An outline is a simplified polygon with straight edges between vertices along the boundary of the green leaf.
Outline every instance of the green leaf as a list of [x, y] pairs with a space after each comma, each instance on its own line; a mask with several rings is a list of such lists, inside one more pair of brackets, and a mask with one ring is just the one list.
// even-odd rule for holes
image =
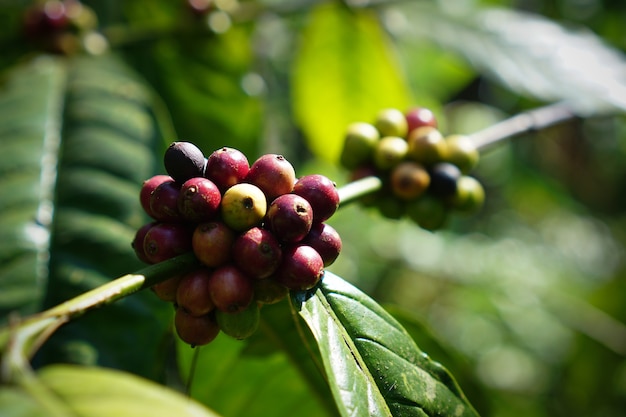
[[296, 119], [306, 135], [308, 146], [315, 155], [331, 162], [336, 162], [340, 153], [346, 126], [350, 123], [358, 121], [372, 121], [380, 109], [387, 107], [406, 108], [411, 102], [409, 89], [402, 75], [388, 40], [373, 12], [366, 10], [349, 10], [335, 4], [325, 4], [313, 9], [308, 26], [304, 29], [293, 69], [293, 108]]
[[404, 6], [400, 9], [410, 24], [396, 26], [392, 29], [401, 38], [427, 38], [463, 56], [479, 71], [494, 78], [511, 90], [546, 101], [565, 101], [583, 115], [626, 109], [626, 60], [623, 54], [583, 27], [570, 28], [541, 16], [508, 9], [488, 9], [466, 10], [462, 13], [455, 13], [450, 9], [440, 9], [432, 5], [421, 3]]
[[419, 349], [404, 328], [376, 302], [360, 291], [337, 276], [326, 272], [321, 285], [312, 293], [296, 293], [293, 297], [298, 309], [317, 340], [329, 381], [342, 415], [347, 416], [359, 415], [380, 416], [477, 416], [450, 373], [438, 363], [433, 361]]

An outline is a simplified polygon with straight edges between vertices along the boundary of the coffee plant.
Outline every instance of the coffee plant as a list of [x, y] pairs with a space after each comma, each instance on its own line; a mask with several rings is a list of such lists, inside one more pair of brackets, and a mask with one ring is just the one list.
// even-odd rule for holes
[[392, 1], [146, 0], [125, 1], [11, 0], [0, 2], [0, 302], [0, 415], [5, 416], [413, 416], [623, 416], [626, 408], [626, 280], [623, 189], [626, 176], [626, 63], [622, 28], [626, 10], [619, 2]]

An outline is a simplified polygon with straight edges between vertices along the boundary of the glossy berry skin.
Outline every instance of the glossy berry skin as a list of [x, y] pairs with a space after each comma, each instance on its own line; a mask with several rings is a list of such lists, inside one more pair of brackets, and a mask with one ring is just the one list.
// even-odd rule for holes
[[216, 320], [220, 328], [223, 333], [238, 340], [243, 340], [253, 335], [258, 328], [260, 320], [260, 310], [258, 304], [253, 301], [245, 310], [235, 313], [226, 313], [220, 310], [216, 310], [215, 314]]
[[222, 197], [221, 210], [221, 215], [224, 222], [235, 231], [244, 231], [259, 224], [266, 214], [267, 210], [267, 202], [266, 197], [263, 191], [255, 185], [246, 183], [240, 183], [229, 188]]
[[262, 228], [254, 227], [237, 237], [232, 247], [232, 256], [236, 266], [252, 278], [261, 279], [271, 276], [276, 270], [280, 264], [282, 256], [282, 250], [278, 241], [272, 232]]
[[409, 135], [414, 130], [420, 127], [429, 126], [434, 128], [438, 128], [438, 123], [435, 115], [430, 109], [422, 107], [414, 107], [405, 112], [405, 117], [407, 122]]
[[204, 176], [214, 182], [222, 193], [232, 186], [243, 181], [247, 175], [250, 169], [249, 163], [247, 157], [240, 151], [236, 149], [228, 147], [224, 147], [215, 151], [207, 158], [206, 165], [204, 172]]
[[178, 306], [183, 308], [188, 313], [193, 316], [202, 316], [207, 314], [212, 311], [215, 307], [210, 296], [208, 283], [211, 272], [208, 268], [199, 268], [183, 275], [180, 280], [177, 288], [176, 297], [176, 302]]
[[197, 225], [193, 233], [192, 240], [192, 249], [196, 257], [205, 265], [211, 267], [217, 267], [226, 263], [231, 260], [231, 248], [235, 239], [235, 232], [224, 223], [217, 221], [202, 223]]
[[177, 205], [179, 213], [184, 220], [197, 223], [210, 220], [218, 214], [221, 201], [221, 193], [217, 186], [211, 181], [202, 177], [195, 177], [188, 180], [182, 184], [178, 198]]
[[203, 173], [205, 159], [203, 153], [197, 146], [190, 142], [172, 142], [169, 146], [164, 155], [164, 165], [167, 172], [177, 182], [181, 184], [191, 178], [196, 177], [201, 177]]
[[460, 169], [463, 174], [466, 174], [474, 168], [479, 162], [479, 152], [470, 137], [462, 135], [452, 135], [445, 138], [447, 146], [447, 150], [446, 161], [455, 165]]
[[186, 225], [179, 223], [160, 223], [155, 225], [147, 232], [143, 242], [145, 255], [147, 259], [150, 263], [158, 263], [174, 257], [191, 251], [191, 240], [193, 229]]
[[340, 161], [341, 165], [350, 170], [352, 170], [370, 161], [377, 143], [380, 139], [380, 134], [376, 128], [371, 124], [363, 122], [357, 122], [349, 125], [345, 135], [342, 151], [340, 157]]
[[205, 345], [209, 343], [215, 339], [219, 333], [220, 329], [213, 314], [201, 316], [194, 316], [185, 311], [183, 308], [177, 308], [174, 322], [176, 331], [181, 340], [193, 347]]
[[325, 223], [315, 223], [312, 227], [310, 233], [299, 243], [313, 247], [321, 256], [325, 267], [330, 266], [336, 260], [340, 253], [342, 248], [342, 242], [339, 233], [331, 226]]
[[395, 136], [388, 136], [381, 139], [375, 148], [373, 158], [374, 164], [379, 170], [388, 171], [404, 160], [408, 152], [408, 144], [404, 138]]
[[302, 197], [295, 194], [285, 194], [276, 198], [270, 205], [267, 214], [266, 220], [269, 228], [279, 241], [283, 242], [294, 243], [303, 239], [309, 232], [313, 222], [313, 211], [311, 206], [307, 200]]
[[227, 313], [236, 313], [242, 311], [248, 307], [253, 299], [254, 291], [251, 279], [235, 266], [229, 264], [214, 270], [210, 277], [208, 282], [210, 295], [213, 302], [217, 309]]
[[392, 108], [382, 110], [377, 114], [374, 125], [380, 133], [381, 137], [390, 136], [402, 137], [402, 138], [406, 137], [408, 130], [408, 124], [405, 115], [400, 110]]
[[134, 250], [136, 255], [138, 259], [145, 263], [151, 263], [145, 252], [144, 245], [145, 236], [150, 229], [158, 223], [156, 222], [151, 222], [144, 225], [138, 229], [132, 242], [131, 245]]
[[429, 190], [431, 194], [441, 198], [448, 198], [454, 195], [457, 189], [457, 181], [461, 176], [461, 172], [457, 166], [450, 163], [437, 163], [430, 170], [430, 178], [431, 178]]
[[153, 217], [155, 219], [162, 222], [177, 222], [182, 220], [181, 214], [178, 210], [178, 202], [180, 191], [180, 185], [173, 181], [165, 181], [155, 188], [150, 197], [150, 210]]
[[323, 260], [318, 252], [310, 246], [304, 245], [296, 245], [286, 249], [283, 254], [283, 260], [275, 276], [276, 281], [285, 286], [291, 290], [307, 290], [314, 287], [319, 282], [323, 275], [324, 269]]
[[264, 192], [268, 202], [281, 195], [291, 192], [296, 180], [295, 171], [292, 165], [284, 156], [276, 154], [265, 154], [258, 158], [251, 166], [245, 181], [255, 185]]
[[330, 218], [336, 211], [339, 205], [339, 195], [335, 183], [325, 176], [318, 174], [302, 176], [295, 184], [292, 193], [301, 196], [309, 202], [313, 211], [313, 222], [322, 222]]
[[392, 170], [390, 177], [390, 185], [393, 195], [403, 200], [412, 200], [423, 194], [428, 188], [431, 181], [430, 176], [426, 169], [420, 164], [410, 161], [402, 162]]
[[165, 182], [172, 182], [174, 181], [172, 177], [168, 175], [155, 175], [148, 179], [143, 182], [142, 187], [140, 191], [140, 203], [145, 212], [151, 217], [155, 218], [150, 207], [150, 201], [152, 193], [158, 186]]

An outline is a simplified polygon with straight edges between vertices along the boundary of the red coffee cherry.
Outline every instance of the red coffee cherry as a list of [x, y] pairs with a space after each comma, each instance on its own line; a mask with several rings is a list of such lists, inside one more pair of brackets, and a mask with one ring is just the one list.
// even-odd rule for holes
[[342, 248], [342, 242], [339, 233], [331, 226], [325, 223], [317, 223], [312, 226], [310, 233], [300, 242], [300, 244], [310, 246], [318, 252], [322, 258], [325, 267], [329, 266], [336, 260], [340, 253]]
[[183, 275], [179, 282], [176, 294], [176, 302], [178, 306], [184, 308], [186, 312], [194, 316], [202, 316], [207, 314], [212, 311], [215, 307], [210, 295], [208, 282], [212, 272], [207, 268], [199, 268]]
[[183, 308], [177, 308], [175, 316], [175, 326], [178, 336], [185, 342], [193, 347], [205, 345], [214, 340], [220, 332], [220, 328], [215, 319], [214, 314], [210, 314], [202, 316], [194, 316], [185, 311]]
[[438, 123], [435, 115], [430, 109], [422, 107], [415, 107], [410, 109], [405, 113], [405, 117], [407, 122], [409, 135], [411, 131], [417, 128], [425, 126], [430, 126], [434, 128], [438, 128]]
[[224, 265], [213, 272], [210, 277], [208, 282], [211, 298], [216, 308], [227, 313], [236, 313], [247, 308], [253, 299], [254, 291], [251, 279], [246, 276], [243, 272], [233, 265]]
[[150, 210], [154, 218], [159, 221], [166, 222], [174, 222], [181, 221], [182, 218], [178, 209], [178, 202], [180, 191], [180, 185], [173, 181], [165, 181], [156, 187], [150, 196]]
[[202, 177], [194, 177], [183, 183], [181, 187], [177, 202], [178, 210], [184, 220], [197, 223], [211, 220], [217, 215], [221, 201], [221, 193], [217, 186], [210, 180]]
[[275, 199], [270, 205], [268, 210], [266, 219], [269, 228], [281, 242], [295, 243], [303, 239], [309, 232], [312, 225], [313, 217], [313, 211], [308, 201], [302, 197], [295, 194], [283, 194]]
[[151, 263], [145, 252], [144, 247], [144, 243], [145, 237], [147, 233], [151, 228], [157, 224], [157, 222], [151, 222], [144, 225], [138, 229], [133, 240], [131, 244], [132, 248], [133, 248], [138, 259], [145, 263]]
[[265, 194], [268, 202], [281, 195], [291, 192], [296, 180], [295, 171], [292, 165], [284, 156], [275, 154], [265, 154], [257, 159], [251, 166], [245, 181], [255, 185], [261, 189]]
[[168, 302], [175, 302], [179, 283], [183, 275], [177, 275], [173, 277], [165, 280], [152, 286], [151, 289], [160, 300]]
[[313, 222], [322, 222], [330, 218], [335, 212], [339, 205], [339, 196], [335, 183], [325, 176], [318, 174], [314, 174], [301, 177], [294, 186], [293, 193], [299, 195], [307, 200], [311, 205], [313, 212]]
[[276, 270], [280, 263], [282, 255], [282, 251], [279, 243], [275, 236], [268, 230], [257, 227], [254, 227], [237, 237], [232, 247], [232, 254], [234, 262], [238, 268], [248, 275], [253, 278], [262, 279], [271, 276]]
[[223, 147], [213, 152], [207, 159], [206, 166], [204, 172], [204, 176], [214, 182], [219, 189], [223, 193], [230, 187], [243, 181], [250, 169], [248, 160], [242, 152], [236, 149], [227, 147]]
[[180, 223], [158, 223], [148, 230], [144, 239], [144, 250], [146, 257], [150, 263], [158, 263], [174, 257], [191, 251], [191, 239], [193, 230], [187, 225]]
[[211, 267], [217, 267], [225, 264], [231, 260], [231, 248], [235, 239], [235, 232], [225, 224], [219, 221], [200, 223], [194, 230], [192, 238], [192, 249], [196, 257], [205, 265]]
[[306, 290], [315, 286], [320, 280], [323, 275], [324, 269], [323, 260], [318, 252], [310, 246], [304, 245], [297, 245], [285, 249], [283, 253], [283, 259], [280, 266], [275, 275], [276, 281], [292, 290]]
[[156, 175], [143, 182], [142, 187], [140, 191], [140, 204], [144, 210], [150, 217], [155, 218], [150, 207], [150, 202], [151, 196], [154, 190], [160, 185], [165, 182], [172, 182], [174, 181], [172, 177], [168, 175]]

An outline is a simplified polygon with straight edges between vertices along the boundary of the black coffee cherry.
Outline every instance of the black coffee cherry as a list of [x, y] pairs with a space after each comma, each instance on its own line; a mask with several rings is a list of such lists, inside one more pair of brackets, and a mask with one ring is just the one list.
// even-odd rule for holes
[[213, 152], [207, 159], [204, 176], [214, 182], [222, 193], [232, 186], [243, 181], [247, 175], [250, 169], [247, 157], [240, 151], [236, 149], [227, 147], [223, 147]]
[[153, 217], [157, 220], [163, 222], [174, 222], [181, 221], [182, 217], [178, 209], [178, 203], [180, 191], [180, 185], [173, 181], [165, 181], [156, 187], [150, 196], [150, 210]]
[[175, 181], [181, 184], [193, 177], [202, 177], [205, 160], [204, 155], [198, 147], [192, 143], [188, 142], [172, 142], [164, 154], [164, 165], [167, 172]]
[[176, 302], [178, 306], [184, 308], [186, 312], [194, 316], [202, 316], [207, 314], [212, 311], [215, 307], [210, 295], [208, 283], [211, 273], [208, 268], [198, 268], [183, 275], [178, 284], [176, 295]]
[[323, 260], [325, 267], [330, 266], [336, 260], [340, 253], [342, 248], [342, 242], [339, 233], [331, 226], [325, 223], [314, 223], [309, 234], [299, 243], [301, 244], [311, 246], [319, 253]]
[[319, 253], [311, 246], [303, 245], [296, 245], [285, 249], [283, 253], [283, 258], [280, 266], [275, 275], [275, 280], [291, 290], [307, 290], [317, 285], [324, 273], [324, 265], [323, 260]]
[[212, 300], [217, 309], [227, 313], [236, 313], [242, 311], [248, 307], [253, 300], [254, 295], [254, 291], [251, 279], [235, 266], [229, 264], [214, 270], [209, 279], [208, 285]]
[[300, 196], [295, 194], [283, 194], [275, 199], [268, 208], [266, 220], [269, 228], [279, 241], [283, 242], [294, 243], [303, 239], [309, 232], [311, 228], [313, 220], [313, 211], [311, 206], [307, 200]]
[[175, 320], [175, 328], [178, 335], [182, 341], [194, 347], [208, 344], [216, 338], [220, 331], [219, 325], [217, 323], [214, 314], [209, 314], [202, 316], [194, 316], [185, 311], [184, 309], [180, 307], [176, 309]]
[[172, 182], [174, 181], [172, 177], [168, 175], [156, 175], [143, 182], [142, 187], [140, 191], [140, 203], [145, 212], [151, 217], [155, 219], [155, 217], [150, 207], [151, 196], [154, 190], [160, 185], [165, 182]]
[[263, 279], [272, 275], [281, 263], [282, 251], [279, 243], [273, 233], [268, 230], [257, 227], [253, 227], [237, 237], [232, 247], [232, 255], [235, 265], [245, 273], [252, 278]]
[[211, 220], [218, 214], [221, 201], [221, 193], [217, 186], [210, 180], [202, 177], [194, 177], [184, 182], [181, 187], [177, 203], [178, 211], [184, 220], [197, 223]]
[[310, 203], [313, 211], [313, 222], [322, 222], [328, 219], [334, 214], [338, 207], [340, 201], [338, 192], [335, 183], [325, 176], [318, 174], [314, 174], [301, 177], [294, 186], [293, 193], [302, 197]]
[[192, 250], [200, 262], [209, 267], [217, 267], [225, 264], [231, 260], [231, 250], [235, 237], [235, 232], [224, 223], [217, 221], [202, 223], [197, 225], [193, 233], [192, 240]]
[[191, 251], [191, 240], [193, 229], [187, 225], [180, 223], [158, 223], [149, 229], [144, 239], [144, 250], [147, 260], [151, 263], [158, 263], [174, 257]]
[[404, 161], [397, 165], [392, 171], [390, 177], [390, 186], [394, 196], [403, 200], [412, 200], [420, 196], [428, 189], [431, 180], [428, 172], [422, 165], [412, 161]]
[[264, 192], [268, 202], [270, 202], [278, 196], [291, 192], [296, 180], [295, 171], [292, 165], [284, 156], [275, 154], [265, 154], [257, 159], [251, 166], [245, 181], [258, 187]]
[[461, 172], [457, 166], [450, 163], [438, 163], [433, 166], [430, 171], [430, 176], [431, 178], [429, 190], [431, 194], [444, 199], [451, 197], [456, 193], [458, 180], [461, 176]]
[[260, 317], [260, 310], [258, 305], [256, 302], [252, 302], [246, 309], [236, 313], [227, 313], [220, 310], [216, 310], [215, 315], [217, 323], [224, 334], [239, 340], [243, 340], [253, 335], [259, 327]]

